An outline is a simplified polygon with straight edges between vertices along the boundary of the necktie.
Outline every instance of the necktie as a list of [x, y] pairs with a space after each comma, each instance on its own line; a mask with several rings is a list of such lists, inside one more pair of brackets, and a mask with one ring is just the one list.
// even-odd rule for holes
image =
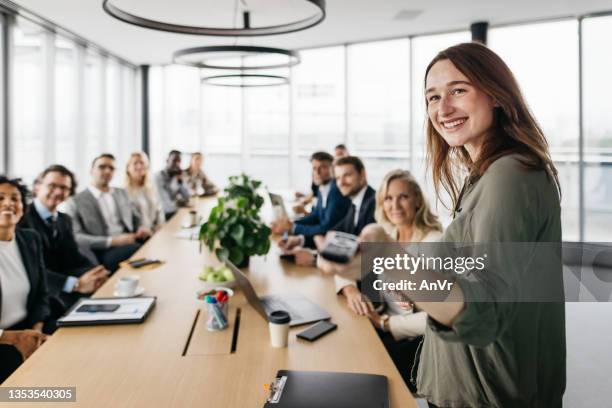
[[51, 235], [53, 239], [57, 238], [58, 233], [57, 222], [56, 218], [52, 216], [49, 216], [46, 221], [47, 221], [47, 225], [48, 225], [51, 232]]
[[354, 203], [353, 202], [352, 206], [353, 222], [353, 226], [356, 227], [358, 223], [359, 215], [357, 212], [357, 209]]

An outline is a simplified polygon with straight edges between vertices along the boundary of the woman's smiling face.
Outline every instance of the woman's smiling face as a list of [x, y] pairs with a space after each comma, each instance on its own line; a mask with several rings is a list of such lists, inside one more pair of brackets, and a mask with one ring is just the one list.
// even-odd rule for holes
[[14, 186], [8, 183], [0, 184], [0, 227], [6, 228], [15, 227], [23, 215], [23, 205], [20, 191]]
[[468, 151], [473, 161], [477, 157], [479, 149], [485, 137], [493, 125], [495, 103], [491, 97], [474, 86], [465, 75], [458, 70], [449, 59], [439, 61], [433, 65], [427, 75], [425, 96], [428, 116], [435, 130], [439, 133], [449, 146], [454, 147], [464, 146]]

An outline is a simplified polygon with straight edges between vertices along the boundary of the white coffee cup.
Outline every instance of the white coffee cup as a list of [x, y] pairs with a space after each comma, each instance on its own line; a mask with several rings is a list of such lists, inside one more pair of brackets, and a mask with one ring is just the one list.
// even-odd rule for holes
[[270, 338], [272, 347], [278, 348], [287, 347], [288, 343], [289, 328], [290, 318], [288, 312], [281, 310], [271, 312], [268, 318], [269, 322]]
[[139, 285], [140, 276], [135, 275], [128, 275], [120, 278], [117, 282], [115, 286], [115, 291], [118, 296], [123, 297], [130, 297], [134, 296]]
[[189, 213], [189, 224], [192, 226], [196, 226], [198, 222], [198, 216], [197, 211], [193, 210], [192, 209]]

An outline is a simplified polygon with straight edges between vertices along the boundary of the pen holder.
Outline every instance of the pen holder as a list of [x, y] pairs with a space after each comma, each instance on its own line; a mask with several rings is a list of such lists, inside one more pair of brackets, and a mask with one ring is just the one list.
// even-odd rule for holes
[[228, 302], [210, 302], [206, 301], [206, 310], [207, 314], [206, 319], [206, 324], [207, 330], [212, 331], [219, 331], [224, 329], [228, 327]]

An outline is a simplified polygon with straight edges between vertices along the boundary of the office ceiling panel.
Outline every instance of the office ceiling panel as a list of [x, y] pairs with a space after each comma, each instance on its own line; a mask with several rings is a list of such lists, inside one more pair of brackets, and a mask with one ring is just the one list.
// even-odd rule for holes
[[[512, 0], [435, 0], [327, 0], [327, 19], [319, 25], [301, 32], [272, 36], [241, 38], [237, 40], [237, 44], [270, 46], [297, 49], [417, 34], [460, 29], [466, 29], [473, 21], [488, 21], [492, 24], [500, 24], [559, 17], [612, 10], [612, 0]], [[178, 49], [203, 45], [235, 44], [235, 38], [206, 37], [160, 32], [123, 23], [107, 15], [102, 9], [102, 0], [17, 0], [18, 4], [104, 47], [122, 57], [137, 64], [170, 63], [172, 52]], [[115, 4], [150, 18], [163, 18], [171, 22], [186, 24], [202, 24], [233, 25], [236, 0], [115, 0]], [[306, 2], [299, 0], [237, 0], [240, 5], [245, 3], [252, 7], [252, 19], [263, 18], [266, 23], [279, 21], [308, 11]], [[256, 10], [265, 10], [260, 15]]]

